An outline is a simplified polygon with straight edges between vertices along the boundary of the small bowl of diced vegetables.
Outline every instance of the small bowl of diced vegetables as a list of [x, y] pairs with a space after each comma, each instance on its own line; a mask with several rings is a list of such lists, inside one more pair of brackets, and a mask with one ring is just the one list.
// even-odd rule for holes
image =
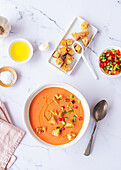
[[121, 76], [121, 49], [120, 47], [112, 46], [113, 47], [108, 47], [103, 50], [99, 56], [99, 62], [98, 60], [99, 67], [102, 73], [107, 76], [110, 77], [117, 77]]

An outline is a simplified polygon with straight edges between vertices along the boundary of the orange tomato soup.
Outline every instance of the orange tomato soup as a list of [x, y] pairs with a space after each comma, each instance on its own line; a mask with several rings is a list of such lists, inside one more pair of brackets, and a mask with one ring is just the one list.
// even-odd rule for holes
[[34, 131], [39, 138], [48, 143], [54, 145], [60, 145], [65, 144], [76, 138], [82, 127], [84, 120], [84, 111], [81, 102], [75, 95], [68, 91], [62, 88], [56, 87], [51, 87], [43, 90], [35, 96], [30, 106], [29, 115], [30, 123]]

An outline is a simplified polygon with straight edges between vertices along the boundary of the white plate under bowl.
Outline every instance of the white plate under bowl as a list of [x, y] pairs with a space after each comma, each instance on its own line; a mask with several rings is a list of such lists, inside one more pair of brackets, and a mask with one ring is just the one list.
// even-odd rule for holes
[[100, 68], [100, 56], [102, 56], [102, 54], [106, 52], [108, 50], [114, 49], [117, 50], [119, 49], [121, 52], [121, 47], [115, 46], [107, 46], [109, 47], [105, 47], [100, 53], [98, 57], [98, 67], [102, 74], [110, 78], [114, 78], [119, 77], [121, 76], [121, 73], [117, 75], [110, 75], [106, 74], [102, 68]]
[[[24, 110], [24, 123], [27, 130], [27, 131], [35, 141], [39, 142], [40, 145], [48, 148], [65, 148], [70, 146], [74, 144], [80, 140], [80, 139], [84, 134], [85, 133], [89, 123], [90, 117], [90, 111], [89, 106], [86, 100], [81, 93], [71, 86], [66, 84], [60, 83], [48, 83], [50, 84], [46, 84], [42, 85], [34, 91], [32, 92], [28, 98], [25, 103]], [[29, 117], [29, 109], [32, 101], [37, 94], [43, 90], [47, 88], [49, 88], [50, 87], [59, 87], [67, 90], [74, 94], [77, 98], [79, 98], [82, 104], [84, 111], [84, 122], [82, 128], [76, 138], [72, 141], [66, 144], [60, 145], [55, 145], [49, 144], [40, 139], [33, 130], [30, 124]]]
[[[18, 38], [13, 40], [12, 40], [9, 45], [8, 52], [10, 58], [15, 62], [19, 64], [22, 64], [27, 62], [32, 58], [33, 54], [33, 48], [30, 42], [27, 40], [23, 38]], [[13, 59], [10, 53], [11, 46], [16, 42], [17, 42], [20, 41], [24, 42], [29, 46], [30, 50], [30, 54], [28, 58], [26, 60], [22, 61], [17, 61]]]

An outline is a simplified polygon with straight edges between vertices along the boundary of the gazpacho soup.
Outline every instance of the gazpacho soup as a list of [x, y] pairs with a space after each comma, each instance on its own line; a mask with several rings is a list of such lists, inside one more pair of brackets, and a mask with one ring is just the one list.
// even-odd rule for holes
[[39, 138], [47, 143], [54, 145], [62, 145], [67, 143], [71, 141], [76, 138], [76, 137], [80, 131], [83, 125], [84, 119], [84, 111], [80, 100], [73, 94], [65, 89], [57, 87], [51, 87], [45, 89], [38, 93], [32, 101], [31, 106], [30, 104], [29, 117], [31, 126], [34, 131]]

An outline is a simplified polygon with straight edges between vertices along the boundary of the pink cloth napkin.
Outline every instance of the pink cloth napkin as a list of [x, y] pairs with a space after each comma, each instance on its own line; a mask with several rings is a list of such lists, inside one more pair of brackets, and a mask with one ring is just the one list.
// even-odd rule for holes
[[14, 162], [15, 162], [16, 158], [13, 154], [23, 137], [25, 133], [24, 131], [18, 128], [13, 125], [8, 113], [8, 112], [5, 106], [0, 99], [0, 170], [7, 170], [11, 167]]

